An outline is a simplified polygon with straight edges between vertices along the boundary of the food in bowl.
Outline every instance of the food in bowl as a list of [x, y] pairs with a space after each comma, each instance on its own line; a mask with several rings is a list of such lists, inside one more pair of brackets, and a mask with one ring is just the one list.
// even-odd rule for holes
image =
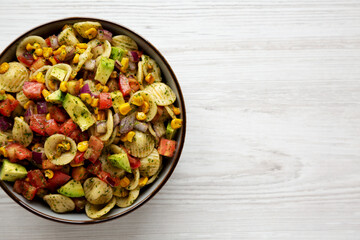
[[179, 116], [180, 110], [176, 105], [176, 96], [172, 88], [163, 82], [161, 70], [157, 63], [140, 49], [135, 41], [126, 35], [114, 36], [98, 22], [84, 21], [65, 25], [59, 34], [49, 36], [45, 39], [39, 36], [26, 36], [16, 48], [17, 62], [0, 62], [0, 150], [2, 165], [0, 172], [0, 180], [14, 182], [13, 190], [28, 200], [43, 199], [55, 213], [78, 212], [85, 212], [89, 218], [96, 219], [101, 218], [116, 206], [123, 208], [131, 206], [137, 199], [143, 187], [154, 182], [161, 171], [164, 160], [173, 156], [176, 148], [175, 134], [182, 125], [182, 120]]

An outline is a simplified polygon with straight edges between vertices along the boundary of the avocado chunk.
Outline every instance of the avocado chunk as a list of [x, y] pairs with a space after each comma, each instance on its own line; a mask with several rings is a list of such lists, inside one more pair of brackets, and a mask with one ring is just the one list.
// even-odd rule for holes
[[115, 61], [112, 59], [107, 58], [105, 57], [101, 57], [96, 73], [95, 78], [95, 80], [99, 81], [101, 84], [105, 85], [107, 82], [113, 70], [115, 65]]
[[74, 122], [80, 127], [81, 131], [85, 131], [86, 130], [94, 124], [95, 124], [95, 120], [91, 113], [87, 108], [85, 104], [79, 98], [68, 93], [67, 93], [64, 99], [62, 104], [64, 108]]
[[121, 92], [122, 91], [117, 90], [115, 91], [110, 93], [111, 95], [112, 101], [112, 105], [114, 109], [115, 113], [119, 113], [119, 108], [121, 104], [125, 103], [125, 101]]
[[168, 122], [166, 130], [166, 135], [165, 133], [166, 139], [172, 140], [170, 139], [174, 139], [173, 138], [176, 133], [176, 129], [173, 129], [171, 126], [171, 122]]
[[58, 67], [53, 67], [51, 72], [50, 74], [50, 78], [54, 80], [63, 81], [64, 81], [67, 74], [67, 71], [62, 69]]
[[0, 180], [13, 182], [19, 179], [22, 179], [26, 177], [27, 175], [27, 171], [25, 167], [19, 164], [9, 162], [9, 161], [5, 159], [3, 163], [2, 167], [0, 171]]
[[84, 194], [84, 190], [80, 182], [73, 179], [58, 189], [57, 191], [61, 194], [68, 197], [82, 197], [86, 194]]
[[55, 91], [48, 96], [46, 97], [46, 101], [57, 104], [61, 104], [64, 100], [65, 96], [65, 93], [63, 92], [59, 89]]
[[111, 50], [110, 58], [114, 60], [116, 60], [121, 61], [121, 60], [124, 56], [126, 54], [126, 50], [118, 47], [112, 47]]
[[108, 157], [108, 161], [115, 167], [123, 169], [127, 172], [131, 173], [131, 169], [129, 161], [126, 153], [118, 153], [120, 154], [115, 154], [111, 155]]

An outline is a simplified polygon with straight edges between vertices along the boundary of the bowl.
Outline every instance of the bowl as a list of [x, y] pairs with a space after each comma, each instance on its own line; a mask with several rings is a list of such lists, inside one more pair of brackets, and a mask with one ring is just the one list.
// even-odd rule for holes
[[87, 20], [100, 22], [104, 28], [110, 31], [115, 35], [123, 34], [128, 36], [135, 40], [141, 49], [158, 63], [162, 71], [164, 82], [170, 86], [176, 94], [177, 102], [181, 111], [181, 117], [183, 120], [183, 126], [178, 133], [175, 139], [177, 142], [177, 148], [174, 156], [170, 159], [164, 161], [163, 169], [159, 175], [158, 179], [147, 187], [142, 189], [138, 198], [134, 204], [126, 208], [114, 208], [106, 215], [100, 219], [89, 219], [85, 213], [70, 213], [60, 214], [51, 211], [48, 205], [44, 202], [36, 200], [32, 201], [28, 201], [20, 195], [14, 192], [11, 184], [0, 180], [0, 186], [14, 201], [27, 210], [41, 217], [58, 222], [76, 224], [88, 224], [104, 222], [118, 218], [127, 214], [135, 210], [144, 204], [154, 196], [165, 184], [173, 172], [179, 160], [184, 143], [186, 128], [186, 119], [185, 104], [179, 83], [169, 64], [163, 56], [153, 45], [138, 34], [127, 28], [116, 23], [101, 19], [72, 17], [73, 18], [66, 18], [54, 21], [41, 25], [30, 30], [20, 36], [7, 47], [0, 55], [0, 62], [8, 62], [16, 60], [15, 54], [17, 46], [24, 37], [31, 35], [38, 35], [44, 37], [59, 33], [64, 25]]

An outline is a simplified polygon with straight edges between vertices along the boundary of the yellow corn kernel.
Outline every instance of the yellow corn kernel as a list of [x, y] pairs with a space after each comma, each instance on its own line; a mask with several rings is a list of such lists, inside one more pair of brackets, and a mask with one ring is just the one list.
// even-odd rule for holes
[[68, 88], [68, 83], [65, 81], [64, 81], [60, 83], [60, 90], [63, 92], [67, 92]]
[[173, 129], [177, 129], [181, 127], [182, 125], [182, 119], [181, 119], [176, 118], [171, 121], [171, 126]]
[[81, 79], [78, 80], [80, 84], [80, 88], [82, 88], [84, 84], [83, 85], [84, 81], [82, 77]]
[[86, 49], [81, 49], [78, 47], [76, 47], [76, 49], [75, 53], [80, 54], [84, 53]]
[[95, 107], [94, 109], [94, 113], [97, 114], [98, 114], [98, 110], [99, 112], [98, 107]]
[[54, 174], [52, 170], [48, 169], [44, 171], [44, 174], [46, 178], [51, 179], [53, 178]]
[[132, 99], [131, 103], [137, 106], [142, 106], [144, 102], [144, 98], [139, 94], [136, 94], [136, 95], [132, 97]]
[[0, 90], [0, 95], [4, 95], [5, 94], [5, 90], [1, 89], [3, 90]]
[[83, 142], [79, 142], [77, 148], [80, 152], [85, 152], [88, 148], [88, 141], [81, 141]]
[[50, 95], [50, 92], [48, 90], [44, 89], [43, 91], [42, 89], [42, 94], [46, 100], [46, 97]]
[[10, 94], [6, 94], [7, 98], [8, 99], [12, 101], [13, 101], [17, 100]]
[[150, 70], [154, 69], [152, 68], [154, 67], [150, 64], [147, 64], [147, 68]]
[[123, 103], [125, 104], [121, 104], [119, 107], [119, 110], [122, 115], [125, 115], [131, 111], [131, 107], [129, 103]]
[[59, 55], [59, 59], [63, 61], [66, 57], [67, 54], [65, 49], [62, 49]]
[[8, 157], [7, 151], [6, 151], [5, 147], [0, 147], [0, 154], [4, 156], [4, 157]]
[[33, 49], [36, 49], [41, 48], [41, 45], [38, 43], [34, 43], [33, 45]]
[[76, 79], [75, 78], [77, 74], [77, 72], [76, 71], [72, 71], [71, 75], [70, 76], [70, 80]]
[[80, 43], [76, 45], [78, 48], [83, 49], [87, 49], [88, 45], [87, 47], [87, 43]]
[[43, 55], [43, 49], [39, 48], [35, 50], [35, 54], [40, 57], [41, 56]]
[[63, 142], [58, 144], [56, 148], [58, 151], [63, 151], [61, 150], [69, 151], [71, 147], [69, 142], [67, 142], [63, 141]]
[[144, 101], [144, 102], [141, 109], [142, 109], [142, 112], [146, 114], [149, 110], [149, 103], [146, 101]]
[[148, 177], [141, 177], [139, 180], [138, 186], [141, 187], [145, 186], [148, 181]]
[[27, 101], [24, 105], [24, 109], [28, 109], [31, 105], [35, 105], [35, 103], [34, 102], [30, 100], [31, 101]]
[[64, 51], [66, 47], [67, 46], [63, 45], [61, 46], [56, 50], [54, 51], [53, 52], [54, 55], [59, 55], [63, 49]]
[[153, 83], [155, 79], [151, 73], [148, 73], [146, 77], [145, 76], [145, 81], [150, 84], [152, 84]]
[[29, 43], [26, 45], [26, 50], [30, 52], [30, 51], [34, 49], [32, 45]]
[[77, 54], [76, 54], [73, 59], [73, 63], [76, 64], [79, 62], [79, 56], [81, 55]]
[[118, 75], [116, 71], [113, 71], [110, 76], [110, 78], [117, 78]]
[[109, 87], [108, 86], [104, 86], [103, 91], [101, 91], [105, 93], [109, 92]]
[[103, 89], [103, 85], [99, 83], [98, 84], [97, 83], [95, 87], [97, 91], [102, 91]]
[[19, 119], [24, 120], [24, 117], [22, 116], [19, 117], [21, 118]]
[[49, 112], [46, 116], [46, 120], [50, 120], [51, 118], [51, 116]]
[[95, 36], [96, 38], [97, 33], [97, 29], [93, 28], [88, 29], [86, 32], [85, 30], [85, 35], [90, 39], [94, 38]]
[[52, 65], [56, 65], [57, 63], [54, 57], [52, 55], [50, 58], [49, 56], [49, 61], [50, 61]]
[[34, 144], [34, 146], [32, 148], [32, 149], [34, 152], [37, 148], [42, 147], [43, 147], [43, 145], [39, 143], [38, 143]]
[[146, 115], [144, 112], [138, 112], [136, 115], [136, 119], [140, 121], [141, 121], [145, 120], [147, 116]]
[[126, 136], [127, 136], [127, 141], [132, 142], [134, 135], [135, 137], [135, 132], [133, 131], [129, 131], [131, 132], [128, 132]]
[[43, 55], [45, 58], [49, 58], [52, 54], [53, 52], [52, 48], [43, 48]]
[[128, 70], [129, 62], [129, 58], [125, 57], [123, 59], [122, 57], [121, 64], [122, 68], [121, 66], [120, 70], [122, 73], [126, 73], [127, 68]]
[[40, 83], [45, 83], [45, 78], [42, 72], [39, 72], [35, 77], [36, 81]]
[[5, 62], [1, 64], [0, 67], [0, 74], [3, 74], [7, 72], [9, 68], [9, 64], [6, 62]]
[[179, 115], [180, 113], [180, 109], [178, 108], [173, 106], [173, 111], [175, 115]]
[[126, 177], [125, 177], [121, 179], [120, 182], [120, 186], [125, 188], [126, 187], [130, 184], [130, 180]]
[[80, 94], [80, 99], [83, 101], [88, 102], [86, 103], [91, 104], [92, 99], [90, 94], [88, 93], [84, 93]]
[[34, 52], [32, 55], [35, 61], [36, 60], [39, 58], [35, 55], [35, 54]]
[[98, 111], [97, 117], [97, 121], [105, 120], [105, 112], [100, 110], [101, 111]]
[[93, 98], [91, 104], [89, 104], [93, 107], [97, 107], [99, 103], [99, 99], [97, 98]]

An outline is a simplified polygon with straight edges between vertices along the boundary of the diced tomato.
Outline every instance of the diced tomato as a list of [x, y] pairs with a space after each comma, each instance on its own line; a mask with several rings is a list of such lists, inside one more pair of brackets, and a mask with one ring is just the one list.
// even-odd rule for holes
[[11, 162], [15, 162], [18, 160], [22, 160], [26, 159], [30, 160], [32, 157], [32, 152], [25, 147], [17, 143], [12, 143], [7, 146], [6, 147], [6, 151], [8, 155], [8, 157]]
[[141, 164], [140, 160], [137, 158], [133, 157], [128, 154], [128, 158], [130, 165], [131, 168], [134, 169], [139, 168]]
[[23, 190], [24, 190], [23, 185], [24, 180], [16, 180], [14, 184], [13, 189], [16, 193], [21, 194], [22, 194]]
[[23, 52], [25, 53], [23, 54], [19, 56], [18, 55], [18, 60], [26, 66], [29, 67], [33, 64], [34, 60], [34, 59], [31, 53], [26, 51], [27, 52]]
[[31, 185], [37, 188], [41, 188], [45, 187], [47, 183], [45, 178], [43, 174], [39, 169], [35, 169], [28, 172], [27, 176]]
[[77, 129], [77, 126], [72, 119], [68, 119], [67, 121], [60, 126], [60, 132], [65, 135], [68, 136], [70, 136], [73, 131]]
[[100, 93], [99, 96], [99, 109], [107, 109], [111, 107], [112, 105], [112, 101], [111, 94], [109, 93]]
[[101, 169], [101, 165], [100, 161], [96, 161], [92, 164], [91, 164], [87, 167], [87, 171], [90, 173], [94, 175], [98, 175], [100, 171], [102, 171]]
[[73, 164], [78, 165], [76, 164], [80, 164], [85, 160], [84, 155], [85, 153], [84, 152], [80, 152], [78, 151], [75, 156], [75, 157], [72, 161]]
[[[70, 133], [71, 134], [67, 136], [71, 138], [76, 142], [79, 142], [79, 139], [82, 135], [82, 133], [80, 129], [78, 128], [75, 129], [75, 130]], [[88, 139], [88, 138], [84, 140], [82, 141], [84, 141]]]
[[122, 93], [124, 97], [130, 94], [131, 90], [131, 88], [129, 84], [128, 78], [125, 76], [126, 75], [120, 74], [119, 78], [119, 82], [120, 90]]
[[53, 171], [54, 174], [52, 178], [47, 180], [47, 188], [51, 189], [49, 190], [54, 190], [63, 185], [71, 179], [71, 177], [70, 176], [66, 174], [61, 171]]
[[81, 166], [80, 167], [76, 167], [72, 169], [72, 177], [74, 180], [79, 181], [86, 178], [87, 176], [87, 171], [85, 167]]
[[61, 170], [62, 168], [62, 166], [59, 166], [52, 163], [51, 160], [46, 159], [42, 161], [42, 169], [47, 170], [47, 169], [54, 170]]
[[45, 89], [45, 85], [43, 83], [35, 82], [25, 82], [23, 86], [23, 92], [26, 97], [30, 99], [33, 99], [38, 100], [42, 99], [42, 89], [43, 91]]
[[60, 128], [56, 121], [53, 119], [49, 119], [51, 120], [46, 120], [45, 128], [45, 132], [50, 136], [57, 133], [60, 133]]
[[135, 92], [139, 90], [140, 88], [140, 86], [137, 80], [133, 78], [130, 78], [128, 79], [130, 88]]
[[174, 153], [176, 146], [176, 141], [172, 140], [164, 139], [166, 138], [161, 138], [158, 149], [159, 154], [168, 157], [172, 157]]
[[28, 200], [33, 200], [36, 195], [37, 189], [37, 188], [33, 186], [29, 183], [25, 181], [23, 183], [23, 190], [22, 195]]
[[87, 132], [85, 131], [86, 132], [81, 132], [80, 130], [80, 134], [78, 136], [78, 142], [85, 141], [89, 139], [89, 136]]
[[19, 101], [15, 100], [11, 100], [8, 98], [0, 102], [0, 115], [1, 113], [4, 117], [5, 116], [9, 117], [14, 110], [15, 110], [19, 103]]
[[35, 114], [30, 117], [30, 129], [35, 132], [43, 136], [47, 135], [46, 134], [45, 128], [46, 122], [46, 115], [44, 114]]
[[65, 110], [58, 107], [54, 105], [53, 105], [49, 107], [48, 108], [48, 109], [52, 119], [53, 119], [57, 122], [64, 122], [69, 118]]
[[85, 153], [84, 157], [94, 163], [99, 157], [104, 146], [103, 142], [97, 137], [93, 136], [91, 136], [89, 140], [88, 147], [88, 148]]
[[113, 187], [115, 186], [119, 186], [120, 184], [120, 180], [119, 178], [111, 177], [112, 176], [108, 173], [102, 170], [97, 174], [98, 178], [102, 180], [108, 184]]
[[31, 65], [30, 69], [33, 73], [34, 72], [44, 66], [46, 62], [46, 59], [42, 57], [40, 57]]
[[45, 39], [45, 43], [46, 43], [48, 47], [51, 47], [50, 37], [49, 37]]

